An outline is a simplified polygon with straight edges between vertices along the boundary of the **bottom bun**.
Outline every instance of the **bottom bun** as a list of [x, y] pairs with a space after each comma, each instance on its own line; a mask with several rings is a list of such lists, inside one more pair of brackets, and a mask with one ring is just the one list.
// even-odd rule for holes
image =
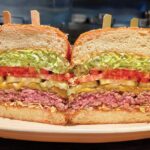
[[135, 112], [121, 111], [106, 111], [94, 110], [90, 110], [86, 109], [88, 110], [81, 110], [75, 113], [70, 116], [70, 123], [73, 124], [109, 124], [126, 123], [135, 123], [150, 122], [150, 112], [144, 112], [146, 113], [140, 112]]
[[[55, 111], [53, 111], [49, 109], [31, 108], [27, 107], [23, 107], [19, 106], [20, 107], [14, 106], [7, 106], [0, 104], [0, 117], [8, 118], [13, 119], [26, 121], [30, 121], [43, 123], [54, 124], [61, 125], [65, 125], [67, 121], [63, 112]], [[52, 108], [54, 108], [53, 106]]]

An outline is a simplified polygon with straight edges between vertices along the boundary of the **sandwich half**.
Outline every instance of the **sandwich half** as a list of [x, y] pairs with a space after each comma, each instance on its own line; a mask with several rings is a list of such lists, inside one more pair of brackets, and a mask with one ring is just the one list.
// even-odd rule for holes
[[68, 85], [67, 81], [70, 76], [67, 72], [68, 72], [69, 64], [70, 46], [66, 35], [59, 30], [53, 27], [46, 26], [26, 25], [22, 25], [8, 24], [0, 27], [0, 116], [3, 117], [22, 120], [33, 121], [54, 124], [66, 124], [67, 120], [65, 116], [65, 112], [67, 108], [67, 93]]
[[115, 29], [111, 28], [107, 29], [94, 30], [84, 33], [76, 40], [74, 47], [72, 51], [72, 57], [71, 61], [73, 66], [72, 73], [74, 71], [75, 77], [70, 80], [71, 88], [68, 90], [69, 100], [70, 122], [73, 124], [87, 124], [110, 123], [129, 123], [146, 122], [150, 122], [150, 29], [132, 28], [119, 28]]

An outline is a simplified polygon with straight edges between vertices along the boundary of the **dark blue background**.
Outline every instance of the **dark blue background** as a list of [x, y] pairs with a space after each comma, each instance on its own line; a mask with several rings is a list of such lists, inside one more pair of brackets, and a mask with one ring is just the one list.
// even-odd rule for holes
[[[150, 9], [150, 0], [0, 0], [0, 13], [1, 15], [3, 10], [10, 10], [13, 16], [13, 19], [12, 19], [14, 23], [31, 23], [30, 14], [30, 10], [32, 9], [36, 9], [40, 12], [41, 16], [41, 24], [46, 24], [58, 27], [64, 31], [69, 33], [71, 38], [71, 41], [74, 41], [77, 36], [81, 33], [88, 30], [101, 27], [101, 24], [97, 23], [90, 24], [89, 22], [82, 26], [75, 24], [71, 23], [73, 14], [83, 14], [91, 18], [97, 17], [100, 12], [102, 14], [109, 13], [113, 15], [113, 26], [129, 26], [130, 20], [131, 18], [135, 17], [142, 18], [144, 17], [144, 13], [145, 11]], [[2, 25], [2, 16], [0, 16], [0, 22]]]

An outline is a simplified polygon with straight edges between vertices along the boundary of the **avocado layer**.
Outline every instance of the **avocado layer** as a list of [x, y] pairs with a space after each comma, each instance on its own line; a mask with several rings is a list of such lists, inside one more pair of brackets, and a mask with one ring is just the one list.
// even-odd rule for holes
[[141, 71], [145, 72], [149, 72], [150, 70], [150, 57], [146, 56], [142, 56], [133, 54], [122, 53], [110, 52], [104, 52], [97, 56], [92, 58], [80, 65], [76, 66], [75, 65], [74, 71], [76, 75], [78, 75], [87, 74], [91, 68], [96, 68], [100, 70], [104, 70], [108, 68], [109, 69], [132, 69]]
[[1, 52], [0, 55], [0, 66], [9, 66], [16, 67], [14, 66], [22, 67], [26, 67], [30, 66], [31, 67], [35, 67], [36, 69], [40, 69], [42, 68], [51, 71], [55, 73], [63, 73], [67, 72], [69, 66], [69, 62], [64, 58], [60, 56], [59, 57], [56, 53], [46, 50], [35, 50], [30, 49], [26, 50], [21, 50]]

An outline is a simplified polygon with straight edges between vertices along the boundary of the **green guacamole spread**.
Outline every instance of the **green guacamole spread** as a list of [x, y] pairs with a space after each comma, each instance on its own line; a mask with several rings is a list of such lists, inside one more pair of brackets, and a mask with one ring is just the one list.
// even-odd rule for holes
[[150, 57], [147, 56], [145, 57], [139, 55], [123, 53], [110, 52], [101, 53], [100, 55], [99, 55], [90, 59], [82, 64], [74, 67], [74, 71], [76, 75], [88, 74], [86, 73], [88, 73], [90, 69], [94, 68], [102, 70], [109, 68], [107, 69], [132, 69], [141, 71], [145, 72], [149, 72], [150, 70]]
[[29, 67], [34, 67], [38, 70], [42, 68], [53, 72], [56, 73], [64, 73], [68, 70], [69, 64], [69, 63], [66, 59], [62, 57], [57, 55], [56, 53], [48, 51], [49, 50], [34, 50], [30, 49], [28, 50], [21, 50], [11, 51], [1, 52], [0, 55], [0, 66], [10, 66], [14, 67], [15, 66], [22, 67], [26, 67], [31, 66]]

